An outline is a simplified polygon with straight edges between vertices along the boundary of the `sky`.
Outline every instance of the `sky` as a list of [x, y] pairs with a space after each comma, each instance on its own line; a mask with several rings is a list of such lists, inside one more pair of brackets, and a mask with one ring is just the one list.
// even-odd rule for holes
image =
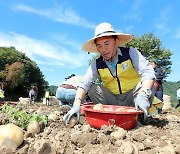
[[94, 36], [95, 27], [102, 22], [108, 22], [113, 25], [115, 31], [125, 33], [132, 34], [139, 37], [146, 33], [152, 33], [162, 41], [162, 48], [166, 49], [170, 49], [173, 54], [171, 57], [172, 65], [171, 67], [172, 71], [165, 80], [170, 81], [180, 81], [180, 15], [179, 11], [180, 1], [176, 0], [171, 1], [169, 0], [111, 0], [0, 0], [0, 46], [9, 47], [13, 46], [19, 51], [24, 53], [37, 64], [49, 85], [55, 85], [57, 86], [64, 81], [66, 77], [72, 74], [79, 75], [85, 75], [86, 72], [89, 65], [89, 60], [92, 58], [93, 54], [88, 54], [82, 50], [82, 45], [88, 40]]

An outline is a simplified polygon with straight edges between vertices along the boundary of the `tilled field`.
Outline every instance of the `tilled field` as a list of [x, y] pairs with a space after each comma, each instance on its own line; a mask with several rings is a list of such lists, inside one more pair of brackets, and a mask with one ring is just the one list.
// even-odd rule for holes
[[[93, 128], [88, 125], [86, 121], [84, 116], [81, 116], [80, 124], [77, 125], [73, 128], [66, 128], [62, 121], [63, 115], [64, 115], [59, 106], [46, 106], [42, 104], [37, 104], [33, 105], [30, 105], [24, 109], [31, 114], [35, 113], [41, 115], [46, 115], [50, 117], [49, 121], [47, 126], [41, 128], [41, 132], [35, 135], [31, 135], [24, 129], [24, 140], [21, 146], [16, 149], [13, 149], [12, 145], [7, 143], [5, 148], [4, 146], [0, 148], [0, 153], [7, 154], [5, 153], [26, 154], [79, 154], [143, 154], [180, 154], [180, 112], [172, 110], [163, 111], [163, 113], [156, 116], [152, 118], [150, 116], [148, 119], [148, 125], [138, 126], [134, 129], [126, 131], [125, 137], [121, 139], [115, 139], [109, 134], [113, 131], [113, 127], [103, 127], [99, 130]], [[1, 125], [4, 121], [5, 115], [1, 116]]]

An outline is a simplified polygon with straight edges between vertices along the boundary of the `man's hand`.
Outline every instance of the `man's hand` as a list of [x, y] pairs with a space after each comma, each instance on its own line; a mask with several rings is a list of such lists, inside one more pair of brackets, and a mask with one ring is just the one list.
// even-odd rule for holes
[[63, 120], [65, 125], [66, 124], [69, 123], [69, 122], [72, 117], [72, 116], [76, 114], [77, 115], [77, 119], [76, 124], [79, 122], [80, 118], [80, 105], [73, 105], [73, 106], [69, 112], [68, 110], [68, 113], [64, 116]]
[[147, 118], [148, 112], [148, 110], [150, 106], [149, 100], [147, 95], [138, 94], [136, 98], [135, 99], [135, 104], [136, 110], [140, 109], [141, 110], [144, 112], [144, 120], [148, 119]]

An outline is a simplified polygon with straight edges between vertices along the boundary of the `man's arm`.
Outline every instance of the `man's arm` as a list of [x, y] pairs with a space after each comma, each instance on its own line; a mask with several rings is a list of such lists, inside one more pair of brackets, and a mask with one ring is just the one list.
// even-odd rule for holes
[[145, 80], [153, 80], [156, 79], [155, 74], [155, 72], [150, 63], [138, 50], [134, 48], [130, 48], [130, 55], [133, 65], [135, 69], [139, 74], [141, 79], [141, 82], [144, 82], [145, 81], [146, 85], [147, 84]]
[[148, 88], [151, 89], [153, 85], [154, 81], [152, 80], [144, 80], [142, 83], [142, 87]]
[[74, 103], [74, 105], [80, 105], [85, 96], [86, 92], [83, 88], [79, 87], [78, 87], [75, 98]]
[[[152, 80], [146, 80], [142, 81], [142, 88], [149, 89], [151, 89], [154, 83], [154, 81]], [[140, 90], [139, 93], [140, 94], [144, 95], [145, 94], [144, 91]]]

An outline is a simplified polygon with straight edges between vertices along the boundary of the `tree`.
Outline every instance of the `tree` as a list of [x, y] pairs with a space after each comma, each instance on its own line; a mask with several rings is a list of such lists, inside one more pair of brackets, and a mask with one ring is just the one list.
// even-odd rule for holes
[[56, 95], [56, 91], [58, 87], [59, 86], [52, 85], [50, 86], [49, 87], [51, 95]]
[[19, 51], [18, 51], [13, 47], [8, 48], [6, 47], [0, 47], [0, 80], [6, 85], [5, 88], [5, 93], [7, 97], [5, 97], [14, 100], [18, 99], [20, 96], [25, 97], [27, 97], [30, 89], [32, 85], [36, 86], [38, 90], [38, 98], [39, 98], [43, 97], [45, 90], [48, 86], [48, 82], [46, 81], [45, 80], [43, 75], [36, 63], [30, 59], [23, 53]]
[[15, 86], [16, 88], [17, 86], [22, 84], [24, 79], [23, 68], [24, 70], [24, 65], [19, 62], [16, 62], [10, 65], [8, 64], [5, 65], [5, 70], [1, 71], [0, 70], [0, 75], [1, 79], [5, 81], [7, 83], [6, 86], [8, 86], [10, 90], [14, 90]]
[[170, 61], [172, 53], [169, 49], [165, 49], [161, 47], [162, 43], [159, 38], [156, 37], [152, 34], [154, 33], [147, 33], [139, 37], [135, 37], [132, 41], [125, 45], [125, 47], [133, 47], [138, 48], [138, 49], [142, 54], [143, 55], [150, 61], [156, 61], [158, 65], [159, 66], [163, 69], [164, 75], [164, 77], [168, 77], [166, 76], [171, 73], [171, 68], [172, 62]]

